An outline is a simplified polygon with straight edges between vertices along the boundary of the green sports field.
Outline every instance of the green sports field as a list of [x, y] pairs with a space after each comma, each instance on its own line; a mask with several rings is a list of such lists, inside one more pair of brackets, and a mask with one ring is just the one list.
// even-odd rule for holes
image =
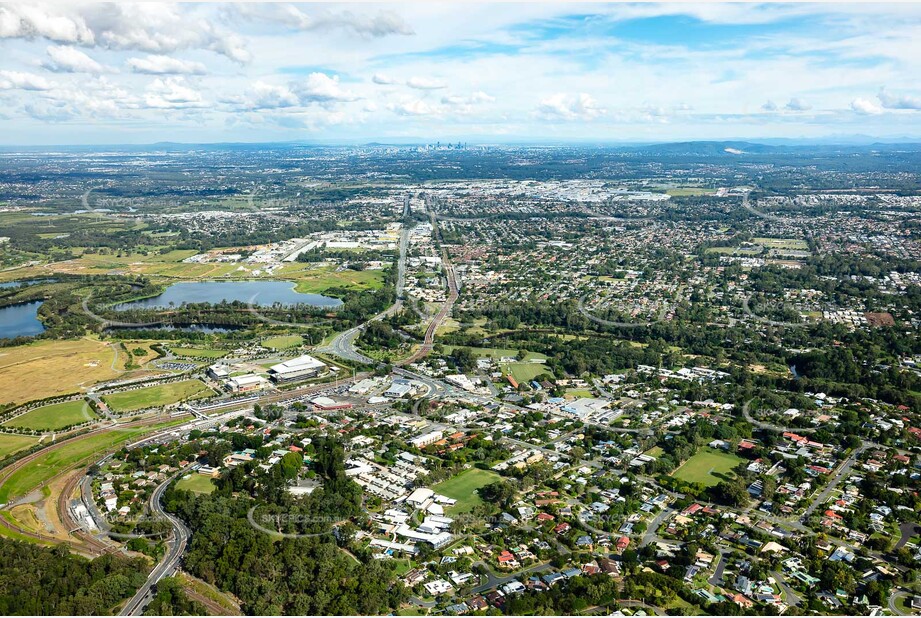
[[457, 500], [457, 504], [449, 510], [454, 513], [471, 511], [476, 505], [483, 503], [476, 490], [501, 479], [500, 475], [494, 472], [473, 468], [461, 473], [432, 487], [435, 492]]
[[84, 422], [95, 418], [92, 408], [83, 399], [44, 406], [37, 408], [3, 423], [4, 426], [41, 431], [54, 430]]
[[672, 473], [673, 477], [689, 482], [701, 483], [706, 486], [713, 486], [725, 479], [715, 475], [721, 475], [725, 477], [732, 476], [732, 469], [744, 460], [730, 453], [705, 447], [689, 459], [680, 467]]
[[215, 490], [215, 486], [212, 481], [211, 477], [194, 472], [176, 481], [176, 489], [186, 490], [199, 494], [209, 494]]
[[198, 399], [214, 395], [213, 391], [202, 382], [196, 379], [143, 388], [104, 396], [103, 399], [109, 407], [116, 411], [124, 412], [163, 406], [189, 399]]

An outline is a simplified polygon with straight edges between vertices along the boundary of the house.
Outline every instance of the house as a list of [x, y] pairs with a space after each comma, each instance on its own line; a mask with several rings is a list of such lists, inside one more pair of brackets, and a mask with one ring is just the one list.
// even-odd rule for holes
[[503, 550], [498, 556], [497, 559], [498, 565], [503, 568], [512, 569], [518, 568], [520, 565], [518, 561], [514, 555], [507, 550]]
[[623, 552], [630, 544], [630, 540], [627, 536], [622, 536], [617, 539], [615, 544], [616, 548], [619, 552]]
[[568, 523], [563, 522], [554, 527], [554, 532], [559, 535], [559, 534], [563, 534], [569, 531], [571, 527]]

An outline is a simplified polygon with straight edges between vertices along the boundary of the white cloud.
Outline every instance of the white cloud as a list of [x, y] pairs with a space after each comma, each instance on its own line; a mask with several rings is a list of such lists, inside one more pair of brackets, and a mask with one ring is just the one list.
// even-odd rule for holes
[[248, 111], [291, 108], [301, 108], [314, 104], [320, 104], [326, 106], [336, 103], [354, 101], [358, 99], [357, 95], [341, 87], [338, 76], [331, 77], [323, 73], [311, 73], [304, 81], [279, 85], [257, 80], [242, 96], [230, 97], [224, 100], [233, 110]]
[[94, 34], [81, 17], [65, 15], [49, 6], [18, 4], [0, 4], [0, 38], [22, 38], [26, 39], [43, 38], [62, 43], [78, 43], [84, 45], [92, 45], [95, 40]]
[[57, 72], [82, 73], [87, 73], [100, 74], [111, 70], [101, 64], [83, 52], [73, 47], [67, 46], [49, 46], [46, 51], [50, 59], [42, 64], [46, 69]]
[[161, 55], [149, 55], [143, 58], [137, 57], [128, 58], [126, 65], [135, 73], [159, 75], [170, 74], [201, 75], [207, 72], [205, 65], [199, 62], [183, 60], [169, 56]]
[[890, 109], [913, 110], [921, 110], [921, 98], [907, 95], [893, 96], [886, 92], [885, 89], [881, 89], [878, 95], [878, 97], [883, 107]]
[[858, 97], [851, 102], [851, 109], [858, 114], [867, 115], [872, 115], [881, 113], [883, 110], [878, 104], [866, 99]]
[[229, 100], [237, 109], [246, 110], [278, 109], [299, 106], [300, 98], [286, 86], [274, 85], [257, 80], [242, 98]]
[[171, 109], [202, 108], [207, 106], [199, 92], [190, 86], [181, 77], [167, 77], [156, 79], [147, 86], [144, 101], [147, 107], [159, 109]]
[[233, 5], [230, 12], [231, 18], [235, 17], [245, 20], [257, 19], [263, 21], [282, 25], [288, 28], [301, 31], [326, 31], [339, 29], [363, 36], [378, 38], [390, 35], [411, 35], [415, 32], [399, 15], [392, 11], [379, 11], [373, 15], [356, 14], [349, 11], [336, 12], [329, 10], [318, 10], [309, 14], [303, 11], [300, 7], [289, 4], [266, 4], [247, 4]]
[[794, 97], [790, 99], [785, 108], [790, 111], [807, 111], [811, 109], [811, 105], [804, 101], [799, 98]]
[[576, 95], [558, 93], [541, 100], [537, 110], [539, 116], [549, 120], [592, 120], [605, 114], [606, 110], [600, 107], [595, 99], [587, 93], [580, 93]]
[[383, 85], [388, 85], [397, 84], [396, 80], [385, 74], [379, 73], [375, 73], [372, 77], [372, 82], [376, 84]]
[[0, 70], [0, 90], [16, 90], [45, 91], [51, 89], [51, 84], [44, 78], [38, 75], [23, 72]]
[[71, 6], [63, 4], [57, 5], [30, 6], [19, 4], [0, 5], [0, 38], [18, 38], [27, 39], [44, 38], [57, 42], [110, 49], [137, 50], [153, 53], [168, 53], [184, 49], [203, 49], [213, 51], [237, 62], [248, 62], [251, 58], [241, 37], [217, 28], [212, 21], [197, 14], [198, 8], [168, 4], [120, 3], [112, 2]]
[[437, 114], [437, 109], [425, 101], [418, 99], [409, 99], [398, 102], [389, 104], [388, 109], [400, 115], [407, 116], [427, 116]]
[[762, 105], [761, 109], [765, 111], [772, 112], [778, 111], [779, 107], [774, 101], [769, 100]]
[[406, 85], [411, 88], [422, 90], [434, 90], [446, 88], [448, 86], [443, 82], [436, 79], [414, 76], [407, 80]]
[[293, 89], [298, 95], [302, 103], [317, 102], [349, 101], [353, 101], [359, 98], [356, 94], [342, 88], [338, 76], [331, 77], [324, 73], [314, 72], [309, 75], [305, 81], [295, 84]]

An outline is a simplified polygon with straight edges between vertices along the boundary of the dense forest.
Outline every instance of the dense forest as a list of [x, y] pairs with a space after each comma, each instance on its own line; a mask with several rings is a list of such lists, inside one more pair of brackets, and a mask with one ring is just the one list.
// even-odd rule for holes
[[144, 582], [149, 568], [143, 558], [126, 558], [112, 553], [90, 560], [74, 555], [63, 544], [52, 548], [0, 538], [0, 615], [110, 615], [119, 603], [131, 597]]

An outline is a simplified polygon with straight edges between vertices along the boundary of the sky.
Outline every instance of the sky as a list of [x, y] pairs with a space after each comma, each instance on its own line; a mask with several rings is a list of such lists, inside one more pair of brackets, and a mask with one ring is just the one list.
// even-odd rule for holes
[[523, 141], [666, 141], [743, 138], [831, 139], [853, 135], [921, 139], [921, 4], [492, 3], [254, 4], [0, 3], [0, 143], [14, 145], [107, 144], [173, 142], [434, 140], [492, 143]]

